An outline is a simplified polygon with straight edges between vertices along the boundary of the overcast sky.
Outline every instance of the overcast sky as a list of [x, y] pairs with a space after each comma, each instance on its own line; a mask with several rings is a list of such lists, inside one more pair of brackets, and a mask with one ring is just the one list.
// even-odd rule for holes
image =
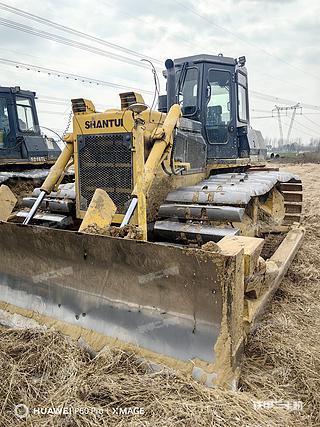
[[[318, 109], [302, 109], [303, 115], [297, 115], [292, 134], [294, 138], [300, 137], [306, 142], [312, 137], [320, 137], [320, 0], [314, 0], [139, 0], [99, 0], [41, 0], [10, 0], [7, 4], [135, 51], [144, 56], [163, 61], [167, 58], [174, 58], [202, 53], [215, 54], [221, 53], [233, 57], [246, 56], [250, 89], [253, 93], [250, 100], [252, 123], [253, 127], [260, 129], [265, 137], [279, 137], [277, 118], [255, 118], [270, 116], [276, 102], [263, 100], [256, 92], [316, 106]], [[11, 60], [71, 73], [132, 87], [153, 90], [153, 77], [149, 69], [67, 46], [0, 25], [0, 57]], [[40, 124], [61, 132], [66, 128], [69, 109], [69, 100], [74, 97], [90, 98], [100, 108], [119, 105], [118, 89], [78, 82], [1, 64], [1, 86], [20, 86], [37, 92]], [[139, 61], [138, 57], [110, 48], [0, 9], [0, 17], [40, 30], [45, 31]], [[282, 118], [285, 137], [290, 120], [290, 116]], [[151, 103], [152, 97], [146, 94], [146, 102]], [[162, 90], [165, 85], [161, 75]]]

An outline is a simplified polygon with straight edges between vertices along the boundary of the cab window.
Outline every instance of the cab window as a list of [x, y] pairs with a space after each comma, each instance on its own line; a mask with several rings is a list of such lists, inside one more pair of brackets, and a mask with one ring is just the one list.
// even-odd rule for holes
[[10, 127], [8, 110], [7, 99], [4, 97], [0, 97], [0, 148], [4, 146], [6, 142], [7, 136], [10, 132]]
[[248, 105], [247, 98], [248, 100], [247, 87], [247, 79], [246, 75], [240, 72], [237, 73], [238, 79], [238, 120], [242, 122], [247, 122], [248, 120]]
[[[183, 116], [190, 116], [194, 115], [197, 111], [197, 102], [198, 86], [198, 82], [199, 72], [197, 68], [188, 68], [186, 71], [185, 77], [183, 82], [180, 81], [180, 87], [178, 88], [179, 92], [178, 95], [179, 103], [181, 107]], [[176, 76], [176, 83], [179, 84], [180, 74], [180, 70], [178, 70]]]
[[18, 122], [19, 130], [23, 132], [34, 132], [36, 131], [33, 114], [31, 101], [29, 98], [17, 97], [16, 100], [17, 112], [18, 118]]
[[207, 94], [208, 98], [206, 120], [206, 130], [209, 142], [212, 143], [226, 143], [228, 139], [228, 127], [231, 120], [231, 111], [230, 107], [231, 101], [231, 76], [230, 72], [221, 70], [210, 69], [208, 70], [207, 89]]

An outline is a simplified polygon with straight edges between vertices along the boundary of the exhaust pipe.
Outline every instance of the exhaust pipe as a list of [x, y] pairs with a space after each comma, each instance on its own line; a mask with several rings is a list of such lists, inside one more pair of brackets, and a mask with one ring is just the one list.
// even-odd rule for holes
[[167, 71], [167, 111], [169, 111], [172, 105], [173, 105], [177, 102], [176, 95], [175, 74], [175, 69], [173, 60], [169, 59], [168, 58], [165, 62], [165, 66]]

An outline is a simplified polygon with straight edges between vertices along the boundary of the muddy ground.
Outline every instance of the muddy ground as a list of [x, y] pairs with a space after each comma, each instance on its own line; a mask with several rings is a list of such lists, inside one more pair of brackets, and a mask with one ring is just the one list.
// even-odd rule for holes
[[[0, 427], [23, 426], [82, 426], [86, 427], [101, 426], [181, 426], [265, 427], [320, 426], [320, 192], [320, 164], [305, 164], [300, 165], [286, 165], [286, 169], [297, 173], [303, 178], [305, 207], [303, 222], [307, 230], [305, 240], [301, 249], [264, 317], [250, 337], [244, 358], [239, 391], [210, 390], [171, 371], [150, 374], [135, 356], [120, 351], [107, 349], [97, 356], [91, 355], [75, 343], [53, 331], [0, 329]], [[34, 414], [25, 418], [20, 417], [26, 409], [17, 404], [24, 404], [31, 408], [58, 408], [64, 406], [68, 412], [71, 408], [86, 409], [87, 413], [68, 413], [64, 415]], [[136, 408], [136, 414], [124, 415], [123, 408]]]

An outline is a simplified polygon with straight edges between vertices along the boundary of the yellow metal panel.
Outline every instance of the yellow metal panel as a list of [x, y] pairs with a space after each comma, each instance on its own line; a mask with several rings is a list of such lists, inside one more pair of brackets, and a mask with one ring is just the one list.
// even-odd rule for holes
[[96, 225], [100, 229], [105, 229], [111, 225], [112, 220], [117, 208], [110, 197], [104, 190], [100, 189], [96, 189], [94, 194], [81, 225], [78, 231], [83, 231], [87, 228], [92, 225]]
[[218, 241], [218, 246], [223, 250], [227, 250], [234, 249], [236, 250], [243, 249], [244, 253], [244, 273], [246, 277], [251, 276], [257, 268], [259, 257], [261, 253], [264, 242], [264, 239], [252, 237], [242, 236], [225, 236], [219, 243]]
[[0, 221], [7, 221], [11, 214], [16, 204], [17, 200], [15, 196], [12, 192], [9, 187], [5, 185], [1, 185], [0, 188]]
[[157, 134], [160, 135], [159, 139], [154, 141], [153, 146], [145, 164], [143, 176], [139, 177], [139, 185], [140, 187], [139, 190], [136, 183], [133, 193], [135, 196], [140, 191], [147, 194], [154, 179], [157, 172], [159, 166], [163, 158], [165, 151], [172, 143], [172, 133], [181, 114], [181, 109], [179, 105], [176, 104], [171, 107], [169, 112], [167, 115], [162, 128], [157, 129]]
[[93, 134], [115, 133], [132, 132], [134, 125], [132, 111], [128, 110], [123, 111], [114, 109], [105, 112], [97, 113], [90, 113], [78, 115], [73, 115], [73, 132], [76, 136], [80, 135]]

